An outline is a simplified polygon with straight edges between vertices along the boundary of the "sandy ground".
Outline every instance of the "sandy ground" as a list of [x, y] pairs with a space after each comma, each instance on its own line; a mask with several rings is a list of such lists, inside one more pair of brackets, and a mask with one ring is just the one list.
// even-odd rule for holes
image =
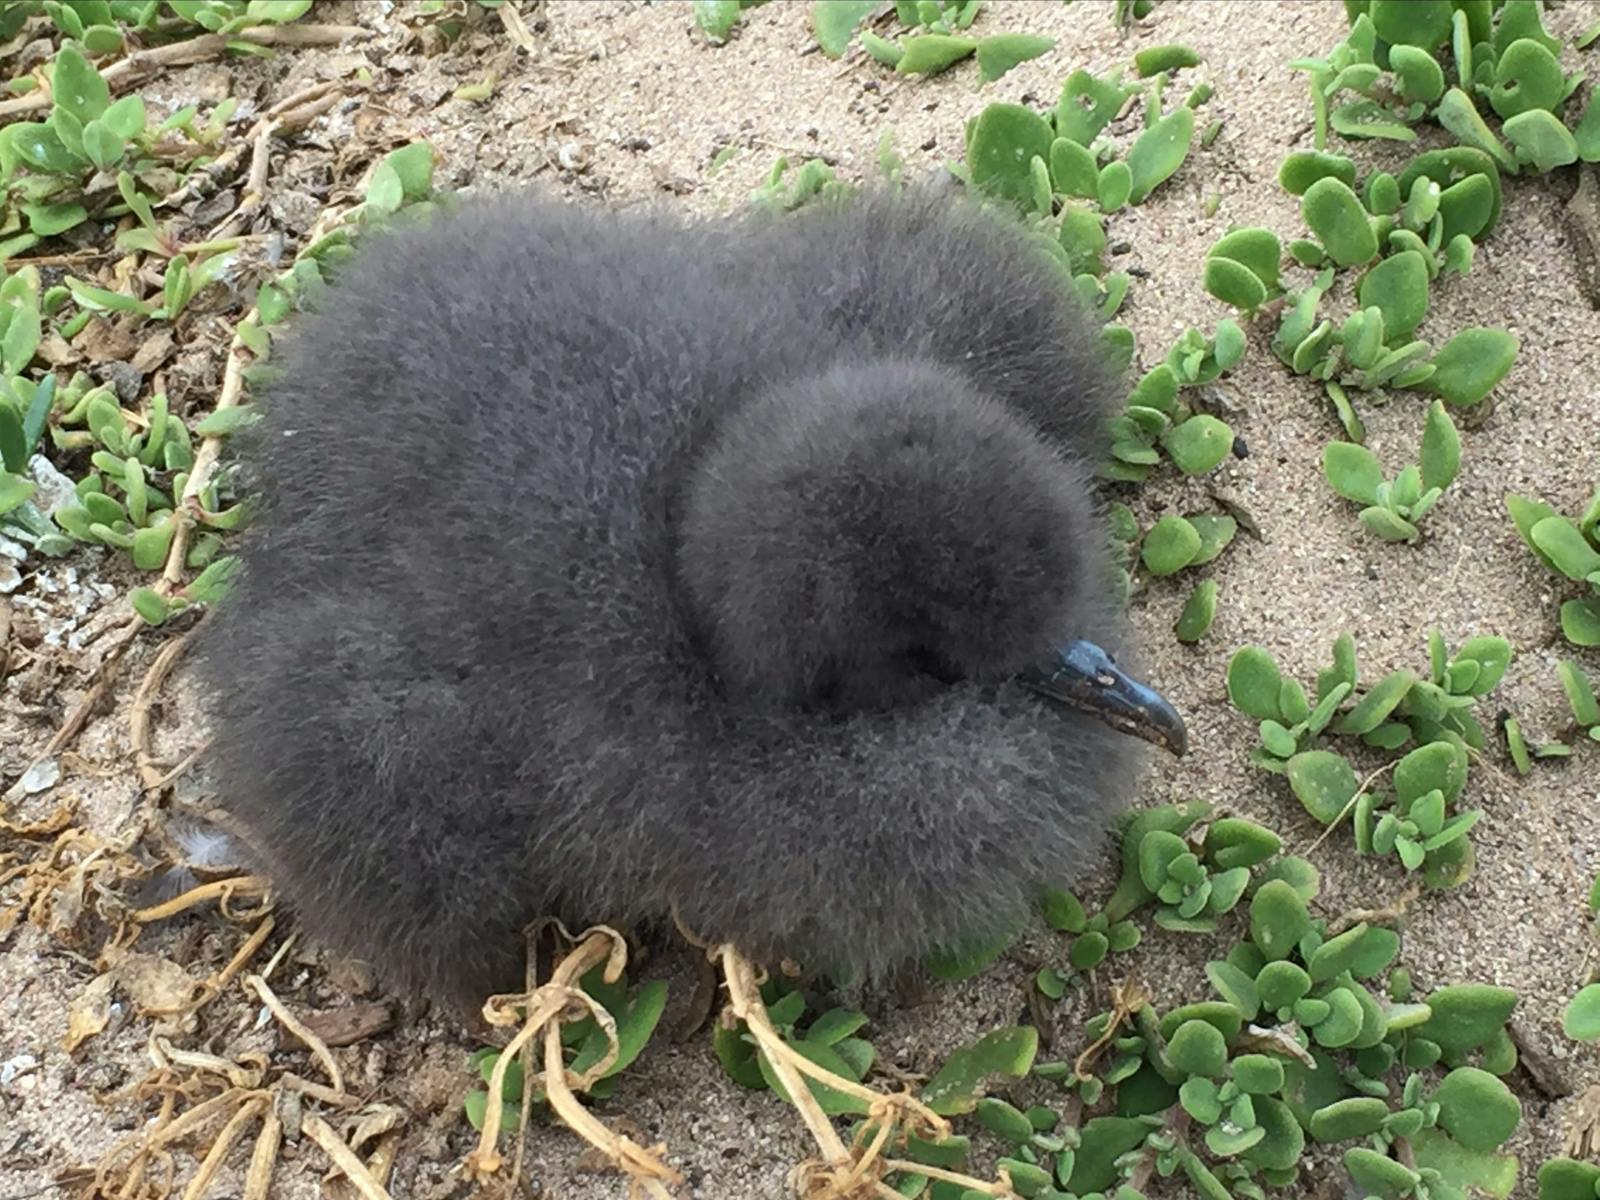
[[[1274, 182], [1282, 155], [1309, 146], [1309, 101], [1286, 59], [1334, 45], [1345, 25], [1339, 3], [1169, 2], [1123, 36], [1104, 3], [993, 2], [979, 19], [981, 30], [1051, 33], [1057, 48], [981, 90], [971, 65], [938, 79], [906, 81], [863, 62], [834, 63], [813, 50], [806, 4], [779, 2], [751, 11], [728, 46], [705, 45], [685, 4], [524, 3], [536, 52], [517, 51], [493, 25], [430, 57], [396, 20], [404, 6], [338, 2], [318, 19], [359, 21], [378, 35], [359, 45], [170, 73], [145, 91], [177, 102], [229, 93], [260, 107], [314, 82], [371, 70], [372, 88], [280, 148], [273, 157], [271, 212], [291, 228], [310, 178], [353, 186], [370, 155], [419, 135], [434, 141], [449, 184], [538, 182], [569, 195], [621, 205], [661, 197], [709, 214], [738, 207], [779, 155], [825, 155], [847, 179], [871, 172], [883, 129], [915, 170], [960, 155], [963, 121], [994, 99], [1049, 105], [1072, 68], [1106, 69], [1144, 46], [1183, 41], [1203, 53], [1225, 130], [1147, 204], [1111, 218], [1116, 266], [1137, 270], [1126, 314], [1148, 366], [1188, 324], [1206, 328], [1227, 313], [1203, 292], [1197, 262], [1230, 223], [1267, 224], [1287, 238], [1300, 232], [1295, 203]], [[1199, 647], [1179, 646], [1169, 632], [1190, 584], [1158, 581], [1133, 604], [1157, 679], [1189, 717], [1193, 751], [1143, 784], [1145, 803], [1199, 798], [1270, 823], [1297, 849], [1318, 833], [1282, 785], [1245, 764], [1254, 731], [1224, 701], [1224, 664], [1238, 644], [1260, 642], [1308, 681], [1341, 630], [1357, 633], [1365, 679], [1399, 665], [1424, 665], [1430, 627], [1454, 643], [1483, 632], [1509, 637], [1519, 655], [1493, 703], [1519, 714], [1535, 740], [1561, 732], [1566, 714], [1552, 666], [1561, 655], [1553, 580], [1522, 547], [1502, 505], [1504, 491], [1528, 491], [1575, 512], [1600, 477], [1600, 342], [1559, 223], [1574, 180], [1564, 174], [1507, 185], [1505, 217], [1468, 278], [1438, 289], [1424, 336], [1470, 324], [1505, 324], [1522, 339], [1523, 352], [1483, 427], [1465, 432], [1463, 472], [1416, 548], [1372, 540], [1318, 478], [1321, 448], [1338, 430], [1315, 388], [1283, 371], [1257, 336], [1249, 359], [1221, 389], [1250, 453], [1212, 479], [1255, 514], [1263, 539], [1241, 538], [1210, 570], [1222, 587], [1221, 615]], [[1462, 980], [1504, 983], [1520, 992], [1519, 1032], [1577, 1092], [1600, 1081], [1596, 1055], [1561, 1038], [1560, 1010], [1592, 966], [1582, 902], [1600, 864], [1592, 752], [1519, 780], [1504, 763], [1474, 772], [1471, 799], [1490, 813], [1476, 834], [1480, 869], [1466, 888], [1413, 905], [1404, 923], [1404, 958], [1424, 987]], [[180, 1046], [236, 1056], [254, 1050], [313, 1075], [306, 1053], [236, 990], [189, 1022], [160, 1027], [118, 1005], [109, 1028], [72, 1055], [61, 1049], [68, 1006], [94, 975], [97, 946], [49, 938], [25, 922], [0, 947], [0, 1107], [0, 1196], [26, 1194], [72, 1164], [91, 1161], [154, 1110], [109, 1096], [147, 1071], [153, 1028]], [[775, 1200], [806, 1144], [791, 1111], [769, 1094], [746, 1093], [721, 1075], [705, 1036], [678, 1046], [659, 1036], [600, 1113], [665, 1144], [697, 1197]], [[24, 585], [11, 670], [0, 686], [0, 779], [9, 783], [81, 697], [103, 647], [89, 635], [118, 621], [127, 578], [87, 554]], [[399, 1005], [394, 1029], [335, 1053], [357, 1092], [405, 1111], [393, 1194], [428, 1198], [456, 1192], [455, 1168], [471, 1142], [459, 1108], [472, 1040], [454, 1024], [415, 1005]], [[869, 1031], [882, 1060], [925, 1071], [957, 1044], [1023, 1015], [1024, 958], [1060, 959], [1062, 943], [1040, 935], [983, 977], [910, 1009], [876, 1002]], [[163, 639], [146, 634], [65, 763], [61, 783], [28, 799], [10, 818], [40, 819], [65, 799], [79, 804], [80, 824], [112, 837], [139, 807], [126, 724], [133, 691]], [[566, 1131], [536, 1129], [528, 1195], [584, 1200], [625, 1196], [623, 1182], [588, 1169]], [[336, 1007], [372, 989], [360, 972], [297, 943], [273, 976], [280, 995], [299, 1012]], [[241, 927], [197, 914], [148, 933], [138, 945], [204, 977], [239, 946]], [[1393, 902], [1406, 886], [1395, 870], [1359, 866], [1342, 836], [1316, 849], [1329, 911]], [[1166, 1004], [1205, 994], [1198, 973], [1213, 943], [1154, 935], [1131, 961]], [[1557, 1149], [1574, 1100], [1552, 1102], [1518, 1075], [1526, 1110], [1522, 1196], [1531, 1196], [1533, 1168]], [[174, 764], [204, 739], [204, 715], [190, 704], [180, 669], [157, 713], [156, 757]], [[1364, 412], [1373, 449], [1390, 464], [1414, 452], [1421, 402], [1407, 396]], [[1207, 507], [1206, 484], [1161, 477], [1135, 501], [1142, 519]], [[305, 1141], [288, 1144], [274, 1195], [316, 1195], [326, 1160]], [[687, 959], [669, 954], [647, 967], [672, 981], [667, 1024], [688, 1005]], [[1600, 16], [1594, 2], [1561, 5], [1550, 21], [1567, 34]], [[1055, 1013], [1065, 1048], [1091, 1007], [1072, 995]], [[448, 97], [492, 69], [499, 79], [492, 100], [472, 105]], [[178, 380], [200, 398], [217, 385], [214, 356]], [[181, 780], [176, 803], [205, 807], [203, 774]], [[236, 1191], [244, 1152], [229, 1161], [214, 1195]], [[738, 151], [712, 176], [710, 160], [726, 145]]]

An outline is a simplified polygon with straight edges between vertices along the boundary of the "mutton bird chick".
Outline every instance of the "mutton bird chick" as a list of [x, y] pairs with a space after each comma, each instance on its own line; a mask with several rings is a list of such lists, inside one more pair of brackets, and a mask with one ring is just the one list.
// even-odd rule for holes
[[1128, 641], [1090, 476], [1117, 387], [1101, 366], [1096, 328], [1026, 233], [967, 200], [911, 190], [819, 202], [793, 214], [695, 222], [658, 214], [616, 214], [525, 196], [470, 203], [415, 230], [375, 236], [273, 359], [282, 368], [243, 447], [246, 479], [263, 494], [235, 591], [203, 628], [198, 659], [216, 722], [212, 758], [222, 799], [309, 930], [372, 961], [396, 982], [467, 1006], [520, 981], [522, 926], [543, 913], [578, 923], [666, 916], [757, 957], [788, 957], [827, 972], [881, 974], [935, 949], [994, 934], [1022, 918], [1042, 888], [1081, 876], [1137, 780], [1143, 739], [1182, 753], [1185, 727], [1169, 704], [1114, 661]]

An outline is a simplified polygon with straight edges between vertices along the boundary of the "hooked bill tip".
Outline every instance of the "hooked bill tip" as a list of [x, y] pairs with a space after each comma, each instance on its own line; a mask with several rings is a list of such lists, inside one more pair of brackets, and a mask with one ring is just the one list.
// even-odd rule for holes
[[1061, 647], [1041, 663], [1021, 673], [1019, 681], [1049, 699], [1083, 711], [1124, 734], [1140, 738], [1181, 757], [1187, 750], [1187, 731], [1181, 713], [1157, 690], [1119, 669], [1109, 654], [1096, 644], [1078, 638]]

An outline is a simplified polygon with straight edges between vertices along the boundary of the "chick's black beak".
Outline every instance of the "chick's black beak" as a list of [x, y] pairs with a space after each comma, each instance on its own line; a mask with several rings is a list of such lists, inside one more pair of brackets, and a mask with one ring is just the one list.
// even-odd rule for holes
[[1018, 681], [1048, 698], [1083, 710], [1120, 732], [1143, 739], [1181, 757], [1185, 753], [1187, 739], [1185, 723], [1175, 707], [1158, 692], [1120, 670], [1105, 651], [1093, 643], [1078, 638], [1057, 650], [1047, 660], [1021, 673]]

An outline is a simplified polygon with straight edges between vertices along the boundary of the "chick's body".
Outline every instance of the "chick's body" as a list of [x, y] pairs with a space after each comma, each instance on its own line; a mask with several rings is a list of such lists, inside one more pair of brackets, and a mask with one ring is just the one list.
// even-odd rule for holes
[[264, 494], [239, 585], [206, 625], [198, 660], [213, 706], [219, 795], [310, 929], [406, 983], [468, 1004], [520, 978], [520, 926], [544, 913], [575, 922], [663, 917], [672, 905], [701, 934], [830, 969], [877, 969], [1019, 920], [1041, 886], [1081, 873], [1137, 759], [1136, 744], [1082, 715], [1050, 708], [1005, 677], [1054, 635], [1122, 640], [1086, 485], [1110, 390], [1095, 361], [1093, 327], [1065, 300], [1058, 276], [1018, 234], [964, 203], [882, 195], [784, 217], [706, 224], [602, 213], [528, 198], [482, 204], [372, 246], [293, 334], [246, 447], [247, 479]]

